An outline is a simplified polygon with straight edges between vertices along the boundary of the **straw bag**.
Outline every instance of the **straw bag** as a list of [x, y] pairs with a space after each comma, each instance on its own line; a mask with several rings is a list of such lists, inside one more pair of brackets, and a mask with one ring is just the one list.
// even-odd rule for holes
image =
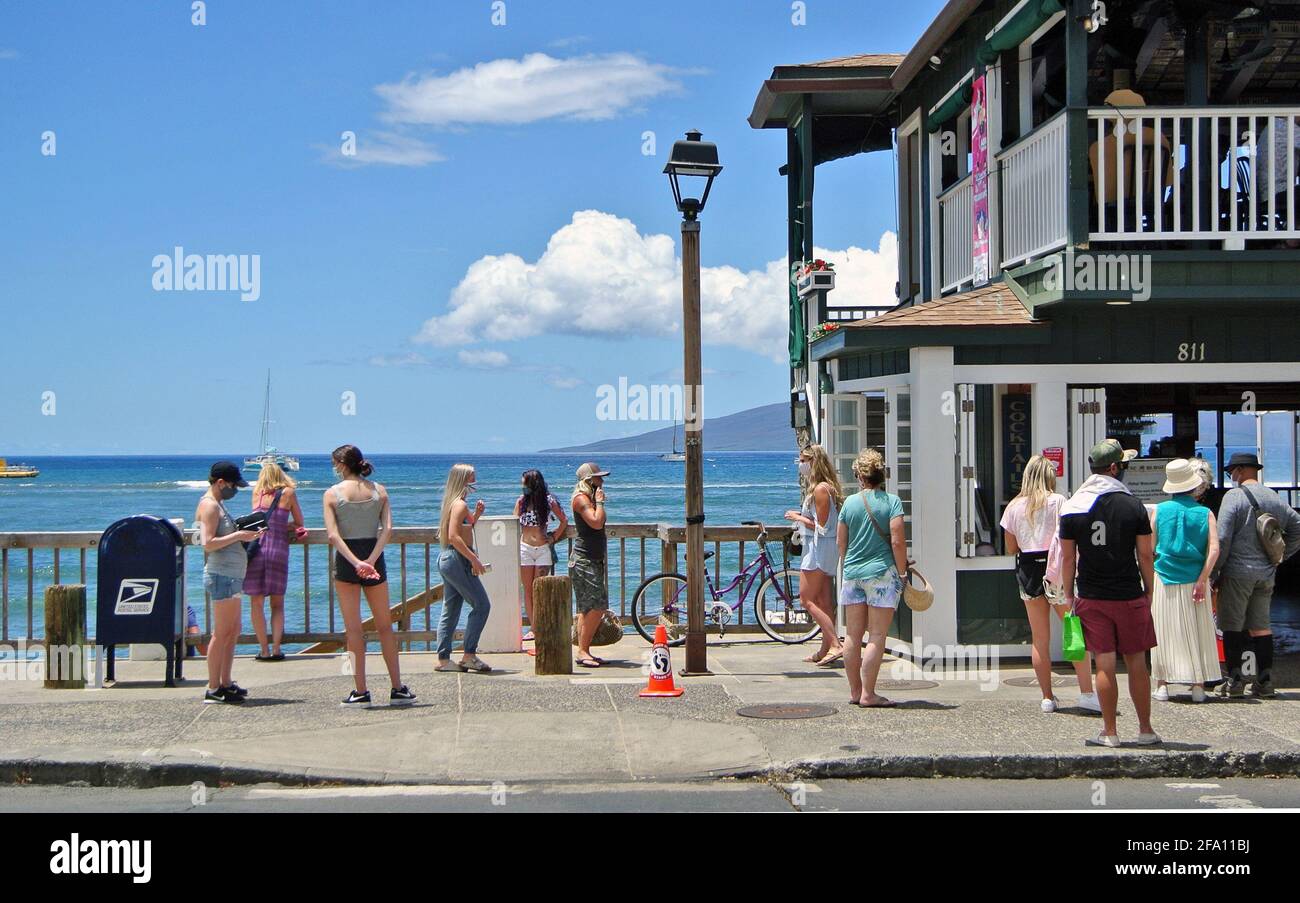
[[[616, 644], [623, 636], [623, 627], [619, 618], [607, 609], [602, 614], [602, 619], [591, 642], [591, 646], [606, 646]], [[571, 640], [573, 646], [579, 645], [579, 638], [580, 620], [574, 618]]]
[[[909, 561], [907, 573], [903, 583], [903, 600], [912, 611], [919, 612], [927, 610], [932, 604], [934, 600], [934, 592], [928, 581], [915, 567], [913, 563]], [[891, 544], [890, 536], [881, 526], [874, 516], [865, 498], [864, 507], [873, 526], [878, 534], [886, 544]], [[914, 585], [919, 582], [920, 586]]]

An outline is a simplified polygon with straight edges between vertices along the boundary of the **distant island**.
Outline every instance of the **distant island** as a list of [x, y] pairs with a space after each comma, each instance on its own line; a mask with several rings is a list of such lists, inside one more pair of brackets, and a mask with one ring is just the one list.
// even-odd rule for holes
[[[789, 424], [789, 404], [777, 402], [720, 417], [705, 419], [705, 448], [709, 451], [788, 451], [793, 453], [795, 449], [794, 433]], [[543, 449], [542, 453], [668, 452], [673, 448], [674, 429], [678, 430], [677, 446], [679, 451], [684, 448], [680, 428], [669, 426], [633, 436], [603, 440], [582, 445]]]

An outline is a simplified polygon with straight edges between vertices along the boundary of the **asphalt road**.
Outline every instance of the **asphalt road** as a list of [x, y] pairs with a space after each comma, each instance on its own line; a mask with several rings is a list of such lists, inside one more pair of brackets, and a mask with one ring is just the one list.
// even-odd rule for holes
[[1003, 810], [1300, 809], [1300, 778], [1191, 780], [1000, 780], [954, 779], [831, 780], [799, 785], [776, 785], [752, 782], [584, 784], [523, 784], [517, 785], [294, 788], [267, 786], [222, 788], [176, 787], [143, 790], [46, 786], [0, 787], [0, 812], [340, 812], [795, 812], [943, 810]]

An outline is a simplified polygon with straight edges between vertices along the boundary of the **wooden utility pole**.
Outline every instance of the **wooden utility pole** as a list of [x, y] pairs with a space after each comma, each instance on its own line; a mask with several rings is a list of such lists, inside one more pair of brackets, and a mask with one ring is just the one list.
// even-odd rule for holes
[[84, 654], [87, 618], [87, 593], [85, 585], [51, 585], [46, 588], [44, 598], [46, 658], [45, 688], [70, 689], [84, 689], [86, 658]]
[[571, 579], [566, 576], [544, 576], [536, 579], [533, 585], [534, 602], [532, 627], [536, 640], [535, 673], [540, 675], [573, 674], [573, 654], [571, 648], [572, 620], [572, 598]]
[[703, 470], [703, 437], [700, 274], [700, 229], [698, 220], [690, 218], [682, 221], [684, 380], [683, 392], [685, 448], [686, 570], [688, 598], [688, 618], [684, 676], [708, 674], [704, 613]]

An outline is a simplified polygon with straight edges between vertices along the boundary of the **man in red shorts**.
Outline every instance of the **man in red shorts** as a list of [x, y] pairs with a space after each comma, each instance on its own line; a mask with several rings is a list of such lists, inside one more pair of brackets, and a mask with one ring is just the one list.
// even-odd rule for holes
[[1111, 747], [1120, 746], [1116, 722], [1118, 698], [1116, 655], [1124, 656], [1131, 698], [1139, 721], [1138, 745], [1154, 745], [1162, 742], [1150, 724], [1150, 683], [1144, 654], [1157, 644], [1150, 608], [1150, 593], [1154, 583], [1154, 540], [1146, 508], [1123, 484], [1123, 473], [1136, 452], [1123, 449], [1116, 439], [1107, 439], [1095, 445], [1088, 455], [1092, 474], [1061, 508], [1060, 527], [1062, 578], [1066, 599], [1082, 622], [1086, 648], [1094, 654], [1097, 670], [1097, 690], [1103, 716], [1103, 730], [1090, 744]]

